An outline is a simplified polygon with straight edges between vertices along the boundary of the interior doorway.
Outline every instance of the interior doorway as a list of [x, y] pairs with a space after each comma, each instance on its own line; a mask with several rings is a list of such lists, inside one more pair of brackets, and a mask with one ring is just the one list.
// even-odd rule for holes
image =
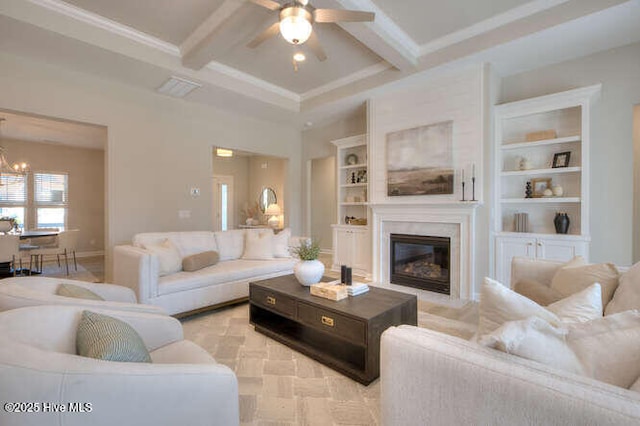
[[332, 244], [332, 230], [331, 225], [336, 223], [337, 216], [336, 191], [336, 156], [325, 157], [313, 159], [309, 161], [309, 173], [308, 177], [309, 185], [308, 191], [309, 197], [308, 207], [309, 215], [309, 236], [319, 239], [322, 252], [329, 253], [333, 251]]
[[235, 227], [234, 218], [234, 181], [233, 176], [223, 175], [213, 175], [213, 200], [214, 222], [213, 227], [214, 231], [226, 231]]

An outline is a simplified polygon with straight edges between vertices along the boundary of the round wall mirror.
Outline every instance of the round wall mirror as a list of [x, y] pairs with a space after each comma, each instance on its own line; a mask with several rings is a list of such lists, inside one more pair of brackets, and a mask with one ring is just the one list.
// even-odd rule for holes
[[259, 199], [259, 205], [260, 209], [264, 214], [269, 204], [277, 204], [277, 199], [275, 191], [271, 187], [266, 187], [262, 189]]

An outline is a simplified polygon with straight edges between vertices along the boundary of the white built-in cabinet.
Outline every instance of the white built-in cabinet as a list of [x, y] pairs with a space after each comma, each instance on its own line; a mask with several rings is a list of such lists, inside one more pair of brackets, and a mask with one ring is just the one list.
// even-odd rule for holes
[[371, 270], [371, 240], [369, 223], [370, 217], [368, 202], [368, 181], [367, 140], [366, 135], [360, 135], [332, 141], [337, 150], [336, 160], [337, 210], [336, 224], [332, 225], [333, 237], [333, 255], [332, 270], [339, 271], [342, 264], [353, 268], [353, 274], [368, 276]]
[[[496, 166], [494, 179], [495, 189], [495, 202], [493, 228], [495, 247], [494, 261], [496, 279], [509, 286], [512, 257], [521, 256], [539, 259], [568, 260], [577, 254], [588, 258], [590, 237], [589, 216], [589, 170], [590, 114], [591, 104], [600, 92], [600, 85], [596, 85], [540, 97], [499, 105], [494, 109], [495, 125], [494, 157]], [[540, 182], [538, 188], [550, 180], [552, 186], [560, 186], [563, 190], [562, 195], [548, 195], [534, 194], [533, 198], [525, 198], [526, 182]], [[567, 235], [555, 233], [554, 218], [558, 212], [566, 213], [571, 222]], [[527, 213], [529, 226], [526, 231], [516, 229], [515, 213]], [[570, 153], [568, 167], [553, 167], [554, 154]], [[527, 141], [527, 134], [543, 131], [553, 131], [547, 138]]]

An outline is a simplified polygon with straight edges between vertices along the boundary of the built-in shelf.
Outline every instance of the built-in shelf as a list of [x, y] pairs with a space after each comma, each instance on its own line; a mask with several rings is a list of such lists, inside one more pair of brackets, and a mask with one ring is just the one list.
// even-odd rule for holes
[[500, 200], [503, 203], [522, 204], [526, 204], [530, 203], [534, 204], [539, 203], [581, 203], [581, 197], [555, 197], [550, 197], [526, 198], [504, 198]]
[[583, 167], [563, 167], [561, 168], [555, 168], [535, 169], [525, 170], [505, 171], [501, 172], [501, 176], [505, 177], [514, 176], [521, 176], [540, 175], [553, 174], [572, 173], [581, 172]]
[[356, 183], [352, 184], [345, 184], [339, 185], [344, 188], [357, 187], [365, 187], [368, 185], [365, 183]]
[[563, 240], [575, 240], [584, 241], [585, 237], [578, 234], [552, 234], [544, 233], [522, 232], [509, 232], [505, 231], [494, 234], [497, 236], [502, 237], [512, 237], [535, 238], [560, 239]]
[[368, 166], [365, 164], [356, 164], [354, 165], [348, 165], [342, 166], [339, 168], [343, 170], [352, 169], [365, 168]]
[[551, 139], [529, 142], [513, 143], [509, 143], [501, 145], [501, 149], [505, 150], [538, 147], [548, 145], [560, 144], [576, 142], [580, 142], [582, 138], [578, 135], [573, 136]]

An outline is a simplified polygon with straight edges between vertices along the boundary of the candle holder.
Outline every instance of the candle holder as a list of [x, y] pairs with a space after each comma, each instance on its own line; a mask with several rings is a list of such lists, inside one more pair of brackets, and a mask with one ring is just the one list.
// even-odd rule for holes
[[472, 197], [471, 201], [477, 201], [475, 197], [475, 184], [476, 178], [474, 177], [472, 177]]
[[465, 198], [465, 182], [463, 179], [462, 184], [462, 197], [461, 201], [468, 201]]

